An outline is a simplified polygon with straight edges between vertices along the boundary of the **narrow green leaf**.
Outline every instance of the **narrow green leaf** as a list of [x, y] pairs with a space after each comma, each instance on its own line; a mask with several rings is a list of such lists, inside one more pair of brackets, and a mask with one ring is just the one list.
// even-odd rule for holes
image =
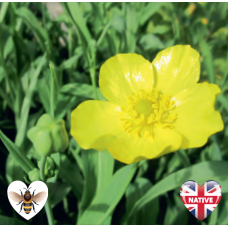
[[147, 4], [140, 13], [138, 18], [139, 18], [140, 25], [143, 25], [157, 10], [161, 7], [163, 3], [161, 2], [151, 2]]
[[38, 92], [37, 90], [40, 100], [40, 102], [41, 102], [46, 113], [50, 113], [50, 91], [49, 84], [46, 79], [46, 77], [43, 77], [39, 79], [37, 83], [37, 88]]
[[45, 30], [40, 24], [36, 17], [35, 16], [29, 9], [25, 7], [20, 7], [22, 8], [17, 9], [16, 13], [28, 26], [33, 32], [37, 40], [40, 45], [42, 50], [45, 52], [46, 52], [46, 48], [45, 43], [48, 39], [48, 35]]
[[50, 62], [49, 67], [50, 65], [50, 114], [52, 117], [56, 117], [54, 115], [56, 100], [57, 102], [58, 86], [56, 71], [56, 68], [53, 62]]
[[[139, 211], [132, 217], [127, 220], [129, 221], [125, 221], [125, 224], [132, 225], [136, 225], [134, 224], [141, 225], [151, 225], [156, 224], [156, 220], [159, 212], [159, 202], [157, 197], [156, 199], [152, 200], [149, 204], [144, 207]], [[144, 178], [137, 178], [135, 182], [129, 185], [126, 191], [126, 214], [128, 214], [131, 210], [134, 205], [142, 196], [146, 194], [146, 193], [152, 186], [151, 182], [148, 179]], [[153, 214], [153, 216], [150, 215]]]
[[75, 96], [64, 94], [59, 94], [58, 99], [56, 106], [55, 115], [55, 119], [59, 120], [64, 118], [64, 117], [68, 111], [69, 110], [71, 110], [76, 107], [79, 102], [80, 104], [80, 98], [79, 100], [77, 96]]
[[62, 180], [65, 181], [71, 186], [74, 193], [76, 197], [80, 200], [82, 195], [83, 184], [83, 180], [79, 169], [77, 165], [71, 163], [71, 162], [67, 157], [66, 155], [62, 155], [61, 158], [61, 162], [59, 171], [59, 175]]
[[6, 161], [6, 177], [8, 184], [9, 184], [16, 180], [24, 181], [24, 172], [23, 170], [12, 154], [9, 154]]
[[227, 112], [228, 112], [228, 101], [222, 93], [218, 95], [217, 100], [218, 101], [220, 102]]
[[3, 2], [0, 9], [0, 23], [2, 23], [3, 22], [8, 9], [9, 3], [11, 2]]
[[85, 38], [88, 44], [91, 39], [91, 36], [86, 24], [85, 17], [84, 17], [80, 8], [80, 3], [76, 2], [67, 2], [66, 4], [68, 8], [70, 15], [70, 16], [77, 27], [81, 31]]
[[218, 213], [218, 206], [213, 210], [213, 214], [212, 212], [209, 217], [209, 221], [208, 225], [217, 225]]
[[39, 64], [36, 69], [31, 72], [32, 74], [31, 80], [25, 98], [24, 98], [21, 110], [20, 121], [18, 130], [15, 141], [15, 144], [20, 147], [22, 146], [24, 139], [26, 135], [27, 129], [27, 125], [29, 114], [31, 104], [32, 100], [33, 94], [36, 88], [38, 78], [40, 74], [42, 69], [45, 62], [45, 54], [40, 60]]
[[76, 66], [77, 63], [79, 59], [82, 55], [83, 54], [81, 50], [80, 52], [72, 57], [61, 63], [60, 67], [58, 68], [61, 70], [71, 69], [72, 67]]
[[[94, 93], [93, 86], [87, 84], [81, 83], [70, 83], [65, 85], [60, 89], [60, 93], [65, 94], [69, 94], [73, 96], [80, 96], [85, 97], [90, 99], [94, 99]], [[104, 100], [105, 99], [101, 93], [100, 89], [98, 87], [97, 89], [98, 97], [100, 100]]]
[[136, 33], [138, 29], [138, 22], [136, 13], [133, 7], [129, 4], [127, 4], [126, 7], [126, 49], [127, 47], [126, 51], [134, 54], [135, 50], [137, 39]]
[[80, 206], [81, 211], [83, 212], [89, 205], [93, 199], [95, 195], [96, 195], [103, 191], [103, 190], [106, 185], [110, 180], [112, 176], [114, 165], [114, 160], [113, 158], [108, 151], [98, 151], [94, 150], [90, 149], [92, 150], [82, 151], [83, 166], [85, 181], [82, 199]]
[[133, 164], [125, 166], [116, 172], [110, 181], [102, 192], [99, 192], [90, 205], [85, 211], [82, 215], [78, 222], [78, 225], [87, 224], [95, 225], [102, 224], [105, 220], [112, 212], [124, 194], [125, 191], [130, 182], [134, 175], [137, 169], [138, 164]]
[[216, 224], [221, 225], [227, 225], [228, 223], [228, 215], [227, 217], [228, 211], [228, 194], [223, 194], [222, 192], [222, 199], [218, 206], [220, 210], [219, 209], [218, 219], [218, 223]]
[[14, 156], [15, 159], [24, 171], [27, 173], [35, 168], [35, 166], [33, 164], [26, 156], [6, 135], [0, 130], [0, 137], [2, 141], [10, 153]]
[[99, 47], [101, 45], [104, 38], [107, 33], [107, 32], [109, 28], [112, 24], [113, 20], [110, 20], [108, 24], [106, 25], [102, 31], [101, 35], [100, 36], [97, 41], [97, 47]]
[[215, 75], [214, 64], [212, 54], [209, 46], [207, 42], [201, 37], [200, 40], [200, 47], [202, 54], [203, 59], [203, 63], [205, 66], [207, 73], [208, 77], [208, 81], [211, 83], [214, 83], [215, 81]]
[[63, 3], [63, 5], [67, 13], [74, 24], [80, 40], [83, 50], [85, 58], [87, 62], [88, 65], [89, 63], [89, 59], [88, 55], [87, 50], [88, 45], [91, 39], [91, 36], [87, 27], [79, 6], [79, 3], [74, 2], [70, 2], [68, 3]]
[[176, 4], [174, 3], [170, 2], [168, 3], [170, 8], [172, 19], [173, 24], [173, 28], [174, 40], [177, 42], [181, 41], [180, 40], [180, 31], [178, 23], [178, 18], [177, 20], [176, 12], [175, 12], [173, 4]]
[[180, 160], [184, 167], [187, 167], [191, 165], [190, 162], [190, 161], [187, 154], [185, 153], [187, 152], [181, 149], [180, 148], [177, 152], [177, 154]]
[[49, 184], [48, 188], [49, 194], [50, 199], [52, 208], [53, 208], [59, 203], [63, 200], [63, 198], [67, 196], [69, 193], [71, 189], [70, 185], [69, 185], [65, 183], [61, 183], [57, 182], [58, 183], [53, 183]]
[[213, 161], [207, 162], [200, 163], [184, 169], [178, 171], [166, 177], [155, 185], [141, 198], [137, 201], [132, 210], [130, 214], [131, 216], [142, 208], [152, 200], [158, 196], [176, 188], [180, 187], [185, 181], [189, 180], [193, 180], [197, 182], [201, 185], [208, 180], [214, 180], [218, 182], [221, 186], [223, 192], [228, 192], [228, 162], [224, 161]]

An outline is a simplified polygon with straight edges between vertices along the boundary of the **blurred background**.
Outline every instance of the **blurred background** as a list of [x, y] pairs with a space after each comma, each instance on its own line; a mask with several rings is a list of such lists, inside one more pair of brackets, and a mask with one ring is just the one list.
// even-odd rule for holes
[[[55, 119], [65, 119], [70, 141], [69, 148], [61, 155], [57, 178], [49, 186], [49, 194], [56, 224], [184, 224], [228, 224], [228, 155], [227, 151], [228, 139], [227, 115], [228, 109], [228, 3], [116, 3], [31, 3], [6, 3], [0, 3], [0, 129], [33, 163], [37, 168], [37, 162], [40, 158], [27, 137], [27, 130], [34, 126], [41, 115], [50, 112], [50, 63], [53, 67], [55, 78], [55, 94], [54, 99]], [[200, 53], [201, 69], [200, 82], [206, 81], [218, 84], [223, 92], [218, 96], [215, 106], [221, 113], [225, 126], [224, 130], [210, 137], [207, 144], [201, 148], [182, 150], [161, 157], [157, 159], [142, 162], [128, 181], [117, 178], [117, 171], [124, 171], [125, 165], [113, 160], [108, 153], [91, 150], [83, 151], [70, 134], [70, 114], [81, 102], [94, 98], [94, 91], [98, 94], [99, 99], [103, 99], [98, 86], [99, 69], [107, 59], [119, 53], [136, 52], [151, 62], [159, 51], [177, 44], [189, 44]], [[19, 180], [30, 183], [29, 178], [1, 141], [0, 144], [0, 224], [48, 224], [44, 209], [36, 216], [27, 222], [15, 212], [8, 202], [6, 191], [8, 186], [12, 181]], [[210, 216], [201, 222], [188, 212], [179, 196], [181, 184], [193, 177], [201, 184], [210, 179], [220, 182], [222, 189], [222, 198], [218, 206]], [[104, 188], [115, 177], [115, 191], [119, 190], [118, 197], [110, 203], [108, 199], [109, 192]], [[108, 212], [102, 204], [94, 205], [94, 199], [108, 204]], [[141, 202], [141, 209], [131, 211], [136, 202]], [[100, 167], [106, 175], [99, 173]], [[98, 188], [101, 180], [105, 184]], [[109, 167], [103, 167], [108, 160]], [[102, 219], [96, 220], [100, 215]]]

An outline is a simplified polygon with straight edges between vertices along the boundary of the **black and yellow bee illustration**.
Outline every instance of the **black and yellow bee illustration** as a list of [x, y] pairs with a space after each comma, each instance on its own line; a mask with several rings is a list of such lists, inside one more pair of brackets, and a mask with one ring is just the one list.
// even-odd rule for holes
[[21, 208], [19, 214], [22, 210], [22, 206], [23, 207], [26, 214], [29, 214], [31, 212], [32, 206], [34, 211], [36, 214], [35, 210], [35, 206], [34, 204], [38, 205], [37, 202], [40, 202], [46, 197], [47, 193], [43, 191], [35, 195], [35, 190], [34, 190], [32, 195], [29, 190], [31, 187], [28, 190], [27, 188], [25, 192], [24, 195], [20, 189], [21, 195], [15, 192], [9, 192], [9, 196], [13, 201], [19, 203], [16, 205], [20, 205], [21, 203]]

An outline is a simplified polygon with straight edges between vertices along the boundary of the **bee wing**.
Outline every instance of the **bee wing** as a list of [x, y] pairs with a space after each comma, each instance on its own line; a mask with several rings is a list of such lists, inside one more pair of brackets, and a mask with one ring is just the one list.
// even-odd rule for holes
[[23, 197], [17, 193], [15, 192], [9, 192], [8, 194], [11, 199], [15, 202], [19, 203], [19, 202], [23, 201]]
[[47, 193], [43, 191], [44, 192], [41, 192], [37, 194], [33, 197], [32, 196], [32, 200], [36, 202], [40, 202], [46, 197]]

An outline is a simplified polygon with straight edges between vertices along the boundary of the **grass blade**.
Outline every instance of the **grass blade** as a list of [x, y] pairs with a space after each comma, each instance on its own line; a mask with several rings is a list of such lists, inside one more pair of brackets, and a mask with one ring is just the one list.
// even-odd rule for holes
[[3, 2], [0, 10], [0, 23], [2, 23], [3, 22], [8, 9], [9, 3], [11, 2]]
[[114, 209], [117, 204], [124, 194], [125, 191], [127, 187], [135, 173], [138, 165], [138, 164], [133, 163], [135, 164], [128, 165], [122, 168], [116, 172], [109, 183], [102, 192], [99, 193], [94, 199], [90, 205], [83, 214], [78, 222], [78, 225], [87, 224], [95, 225], [102, 224]]
[[205, 66], [208, 76], [208, 80], [210, 83], [214, 83], [215, 81], [215, 75], [213, 59], [211, 51], [209, 47], [208, 43], [206, 43], [204, 39], [201, 36], [200, 42], [200, 46], [204, 62], [203, 60], [203, 62]]
[[50, 62], [49, 67], [50, 65], [50, 114], [53, 118], [54, 117], [55, 105], [57, 100], [58, 86], [56, 71], [56, 68], [53, 62]]
[[228, 192], [228, 162], [224, 161], [213, 161], [207, 162], [200, 163], [184, 169], [178, 171], [168, 176], [159, 182], [155, 185], [140, 199], [136, 203], [132, 209], [130, 216], [131, 216], [146, 205], [152, 200], [158, 196], [176, 188], [180, 187], [185, 181], [189, 180], [193, 180], [197, 182], [201, 185], [208, 180], [215, 180], [221, 185], [223, 193]]
[[156, 11], [160, 8], [163, 3], [161, 2], [151, 2], [147, 4], [140, 13], [139, 15], [139, 19], [140, 25], [143, 25]]
[[38, 66], [34, 72], [31, 82], [30, 82], [28, 90], [22, 104], [21, 114], [19, 126], [15, 141], [15, 144], [20, 147], [22, 146], [27, 130], [27, 125], [30, 107], [34, 91], [36, 87], [37, 81], [40, 74], [43, 66], [45, 62], [45, 54], [40, 61]]
[[27, 173], [35, 168], [35, 166], [33, 164], [19, 148], [0, 130], [0, 138], [8, 150], [14, 157], [15, 159], [24, 171]]
[[29, 9], [25, 7], [20, 7], [16, 12], [16, 13], [28, 26], [33, 32], [37, 40], [40, 45], [42, 50], [45, 52], [46, 52], [45, 42], [49, 39], [48, 36], [48, 35], [45, 30], [40, 24], [36, 17], [35, 16]]
[[82, 151], [82, 157], [84, 165], [83, 166], [85, 181], [82, 200], [81, 203], [80, 208], [82, 212], [88, 207], [95, 195], [96, 195], [103, 191], [103, 190], [105, 186], [110, 180], [112, 176], [114, 165], [114, 160], [112, 156], [110, 155], [108, 151], [103, 151], [90, 150], [86, 151]]

